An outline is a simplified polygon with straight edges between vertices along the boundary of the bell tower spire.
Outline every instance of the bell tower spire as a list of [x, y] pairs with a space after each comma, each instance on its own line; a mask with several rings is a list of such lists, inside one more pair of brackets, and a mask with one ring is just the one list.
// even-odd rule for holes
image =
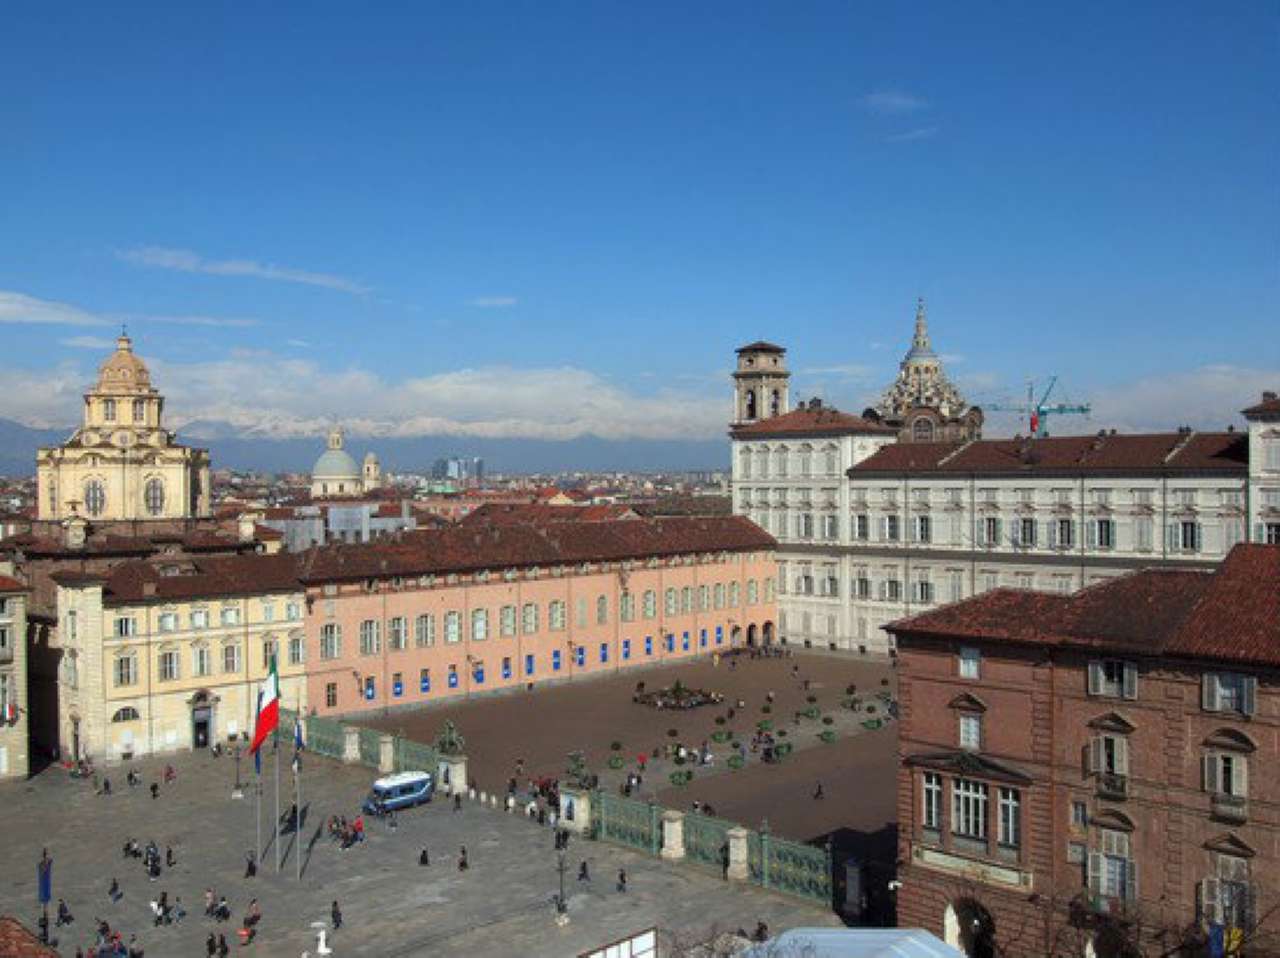
[[917, 301], [917, 307], [915, 317], [915, 329], [909, 356], [925, 356], [932, 355], [932, 350], [928, 332], [926, 309], [924, 300], [921, 296]]

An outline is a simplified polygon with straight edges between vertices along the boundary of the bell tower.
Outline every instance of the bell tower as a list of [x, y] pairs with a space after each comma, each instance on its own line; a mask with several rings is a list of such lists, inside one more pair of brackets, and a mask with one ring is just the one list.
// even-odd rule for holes
[[786, 414], [789, 410], [789, 372], [786, 367], [785, 348], [763, 341], [757, 341], [737, 349], [737, 367], [733, 374], [735, 389], [734, 425], [742, 425]]

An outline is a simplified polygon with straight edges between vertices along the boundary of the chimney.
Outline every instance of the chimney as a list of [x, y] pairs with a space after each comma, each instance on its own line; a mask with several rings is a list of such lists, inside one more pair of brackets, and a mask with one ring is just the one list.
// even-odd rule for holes
[[76, 550], [83, 550], [86, 546], [88, 522], [83, 517], [74, 514], [63, 522], [64, 534], [64, 544], [66, 548]]
[[147, 581], [142, 584], [142, 592], [144, 597], [155, 597], [157, 589], [155, 581]]

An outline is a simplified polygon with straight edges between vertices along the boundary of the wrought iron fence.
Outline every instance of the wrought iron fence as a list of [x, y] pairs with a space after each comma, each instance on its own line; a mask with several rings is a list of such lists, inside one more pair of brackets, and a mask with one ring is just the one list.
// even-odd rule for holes
[[683, 833], [685, 857], [693, 861], [725, 869], [728, 864], [728, 830], [737, 826], [732, 822], [695, 813], [686, 813], [683, 823]]
[[380, 751], [380, 742], [382, 733], [376, 730], [358, 727], [359, 758], [361, 763], [375, 768], [379, 767], [381, 758]]
[[340, 760], [344, 758], [345, 744], [345, 733], [342, 725], [337, 721], [316, 716], [311, 716], [306, 720], [304, 741], [306, 748], [315, 753]]
[[438, 752], [432, 747], [401, 737], [396, 737], [394, 745], [395, 767], [396, 772], [408, 770], [417, 771], [426, 771], [435, 776], [437, 772], [439, 757]]
[[652, 853], [661, 849], [660, 807], [649, 803], [596, 790], [593, 797], [593, 818], [594, 830], [597, 838], [625, 845]]
[[761, 856], [762, 884], [769, 888], [828, 904], [832, 903], [832, 868], [830, 850], [774, 837], [765, 832], [761, 837]]

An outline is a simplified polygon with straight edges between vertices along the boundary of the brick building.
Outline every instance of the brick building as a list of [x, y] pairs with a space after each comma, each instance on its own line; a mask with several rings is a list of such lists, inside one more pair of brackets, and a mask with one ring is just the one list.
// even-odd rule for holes
[[1237, 545], [1215, 572], [1164, 568], [1141, 571], [1066, 595], [1002, 589], [892, 623], [899, 646], [901, 712], [899, 790], [899, 923], [931, 929], [974, 956], [1175, 954], [1178, 942], [1199, 939], [1215, 923], [1247, 940], [1246, 954], [1274, 954], [1280, 939], [1272, 911], [1280, 901], [1280, 622], [1280, 546]]

